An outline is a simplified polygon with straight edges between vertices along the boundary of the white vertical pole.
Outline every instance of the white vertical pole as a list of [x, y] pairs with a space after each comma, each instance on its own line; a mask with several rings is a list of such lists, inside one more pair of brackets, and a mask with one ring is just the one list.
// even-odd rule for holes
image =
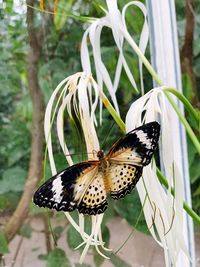
[[[175, 7], [174, 0], [147, 0], [148, 18], [150, 30], [151, 61], [154, 68], [164, 85], [173, 87], [182, 92], [180, 65], [178, 43], [176, 22]], [[174, 114], [172, 124], [175, 143], [177, 148], [174, 157], [178, 165], [184, 185], [184, 197], [186, 202], [191, 206], [191, 200], [189, 172], [188, 166], [187, 147], [185, 130], [176, 114]], [[184, 234], [185, 240], [192, 262], [189, 262], [185, 254], [181, 253], [178, 259], [177, 266], [184, 267], [195, 267], [195, 256], [194, 241], [193, 222], [186, 213], [184, 213]], [[183, 112], [184, 112], [182, 104], [175, 98], [174, 99], [176, 103]]]

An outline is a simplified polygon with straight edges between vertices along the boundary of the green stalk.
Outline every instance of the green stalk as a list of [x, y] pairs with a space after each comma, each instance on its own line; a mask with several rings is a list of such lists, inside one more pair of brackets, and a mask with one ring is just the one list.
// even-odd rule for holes
[[183, 104], [184, 106], [193, 118], [195, 121], [198, 126], [200, 123], [200, 119], [199, 115], [195, 110], [186, 97], [177, 90], [173, 88], [167, 88], [167, 87], [163, 90], [169, 92], [176, 96]]
[[117, 112], [116, 111], [108, 99], [102, 91], [99, 91], [99, 93], [100, 97], [103, 102], [105, 106], [112, 116], [116, 122], [119, 126], [123, 133], [126, 133], [126, 128], [124, 123]]
[[186, 131], [187, 131], [188, 135], [193, 143], [198, 153], [200, 154], [200, 144], [197, 138], [189, 124], [180, 110], [176, 104], [173, 99], [170, 95], [168, 91], [167, 93], [166, 91], [164, 92], [167, 98], [177, 114], [179, 118], [185, 127]]
[[[95, 21], [96, 19], [95, 17], [83, 16], [78, 16], [71, 13], [66, 10], [65, 11], [66, 16], [65, 14], [66, 19], [68, 17], [69, 17], [74, 19], [78, 21], [87, 22], [89, 23]], [[26, 4], [27, 6], [28, 7], [33, 9], [37, 11], [38, 12], [54, 15], [55, 15], [55, 13], [53, 11], [43, 10], [39, 8], [35, 7], [31, 5]], [[58, 11], [57, 10], [56, 15], [63, 16], [63, 12], [60, 12]], [[64, 8], [62, 6], [62, 11], [63, 11]]]

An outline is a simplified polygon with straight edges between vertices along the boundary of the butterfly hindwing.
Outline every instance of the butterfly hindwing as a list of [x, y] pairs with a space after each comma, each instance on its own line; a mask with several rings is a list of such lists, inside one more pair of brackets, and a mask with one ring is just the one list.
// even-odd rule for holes
[[122, 138], [116, 143], [113, 146], [107, 156], [110, 161], [119, 162], [123, 162], [129, 164], [133, 164], [139, 166], [145, 166], [149, 164], [154, 152], [157, 147], [160, 131], [160, 125], [156, 122], [151, 122], [137, 128], [130, 132], [126, 134], [126, 136]]
[[80, 213], [88, 214], [90, 215], [94, 215], [102, 213], [106, 210], [108, 203], [107, 205], [106, 196], [106, 191], [104, 182], [103, 173], [99, 171], [98, 171], [94, 177], [92, 182], [91, 182], [89, 186], [85, 192], [83, 197], [77, 208]]
[[124, 197], [132, 191], [142, 174], [142, 167], [132, 165], [128, 164], [114, 164], [114, 163], [110, 165], [107, 178], [111, 181], [110, 192], [111, 197], [115, 199], [119, 199]]
[[72, 211], [76, 209], [83, 196], [93, 177], [96, 172], [97, 163], [95, 161], [91, 162], [83, 162], [72, 166], [62, 171], [54, 176], [42, 185], [35, 193], [33, 197], [33, 202], [40, 207], [45, 207], [59, 211], [63, 210], [64, 211]]

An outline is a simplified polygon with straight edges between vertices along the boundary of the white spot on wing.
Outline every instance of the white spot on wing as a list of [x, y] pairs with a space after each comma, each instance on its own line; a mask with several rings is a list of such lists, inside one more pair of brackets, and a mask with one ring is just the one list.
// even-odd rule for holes
[[53, 181], [52, 186], [52, 191], [54, 195], [53, 196], [52, 200], [58, 203], [60, 203], [62, 199], [62, 196], [61, 196], [63, 189], [62, 181], [60, 176], [59, 176]]
[[134, 133], [138, 136], [137, 137], [141, 143], [145, 145], [147, 149], [151, 149], [152, 148], [151, 139], [149, 139], [146, 133], [145, 133], [141, 130], [137, 131]]

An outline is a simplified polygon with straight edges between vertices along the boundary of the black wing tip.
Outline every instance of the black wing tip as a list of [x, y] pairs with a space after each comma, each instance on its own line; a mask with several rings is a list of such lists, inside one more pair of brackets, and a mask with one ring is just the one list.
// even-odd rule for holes
[[131, 131], [130, 132], [130, 133], [140, 130], [144, 130], [148, 132], [149, 131], [150, 133], [153, 128], [156, 132], [160, 133], [160, 128], [161, 128], [160, 124], [156, 121], [151, 121], [153, 122], [149, 122], [142, 125], [136, 128]]
[[147, 127], [145, 128], [149, 127], [158, 128], [156, 129], [160, 130], [160, 125], [157, 121], [154, 121], [146, 123], [139, 127]]
[[157, 128], [158, 131], [160, 131], [161, 126], [160, 125], [157, 121], [154, 121], [149, 123], [153, 128]]
[[151, 121], [153, 122], [149, 122], [144, 124], [133, 130], [133, 131], [142, 130], [147, 133], [152, 134], [150, 133], [155, 132], [156, 135], [159, 139], [160, 134], [160, 130], [161, 128], [160, 124], [156, 121]]

